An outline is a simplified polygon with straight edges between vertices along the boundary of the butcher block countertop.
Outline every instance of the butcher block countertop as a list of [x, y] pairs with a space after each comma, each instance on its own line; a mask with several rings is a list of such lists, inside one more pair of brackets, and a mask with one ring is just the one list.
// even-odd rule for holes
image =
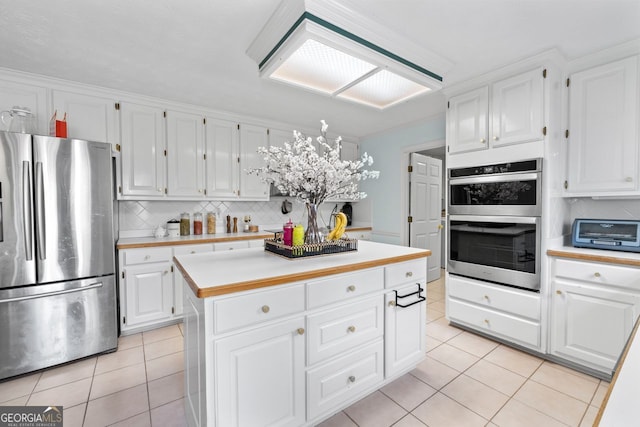
[[580, 260], [633, 266], [640, 267], [640, 253], [625, 252], [583, 248], [576, 248], [568, 246], [560, 247], [560, 248], [547, 250], [547, 255], [557, 257], [567, 258]]
[[381, 266], [393, 263], [425, 258], [432, 254], [429, 250], [365, 241], [358, 241], [358, 251], [322, 256], [288, 259], [266, 251], [262, 248], [254, 248], [230, 251], [183, 255], [174, 257], [175, 264], [185, 278], [191, 289], [198, 298], [203, 298], [318, 278], [325, 276]]
[[[174, 237], [163, 237], [159, 238], [153, 237], [122, 238], [118, 240], [116, 247], [118, 250], [127, 249], [168, 246], [213, 243], [248, 240], [274, 238], [274, 232], [260, 231], [258, 232], [217, 233], [213, 234], [193, 235]], [[372, 227], [348, 227], [346, 232], [371, 231]]]

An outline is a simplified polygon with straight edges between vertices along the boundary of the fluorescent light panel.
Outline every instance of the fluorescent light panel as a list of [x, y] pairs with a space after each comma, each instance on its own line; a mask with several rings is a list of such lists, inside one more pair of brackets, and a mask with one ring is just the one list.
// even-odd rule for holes
[[289, 56], [283, 59], [281, 63], [269, 77], [287, 83], [322, 92], [330, 95], [382, 109], [430, 90], [429, 88], [344, 52], [313, 39], [308, 39]]

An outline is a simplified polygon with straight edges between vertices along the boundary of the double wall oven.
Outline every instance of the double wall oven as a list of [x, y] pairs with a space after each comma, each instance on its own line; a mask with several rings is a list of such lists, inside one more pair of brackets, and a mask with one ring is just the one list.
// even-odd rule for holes
[[542, 158], [524, 161], [455, 169], [449, 169], [448, 220], [448, 273], [539, 292], [540, 284], [541, 198]]

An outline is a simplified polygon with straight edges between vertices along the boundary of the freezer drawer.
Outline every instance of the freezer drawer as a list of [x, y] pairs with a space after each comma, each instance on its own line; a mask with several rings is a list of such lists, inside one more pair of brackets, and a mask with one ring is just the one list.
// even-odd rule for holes
[[67, 362], [94, 354], [117, 349], [117, 329], [115, 275], [75, 281], [0, 290], [0, 334], [0, 379], [17, 375]]

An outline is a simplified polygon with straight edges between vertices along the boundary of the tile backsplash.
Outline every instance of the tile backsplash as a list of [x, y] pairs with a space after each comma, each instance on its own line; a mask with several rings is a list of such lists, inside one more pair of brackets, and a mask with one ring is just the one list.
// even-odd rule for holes
[[[298, 203], [293, 199], [285, 199], [291, 201], [292, 211], [284, 215], [281, 210], [284, 198], [278, 198], [271, 201], [258, 202], [238, 201], [119, 201], [118, 213], [119, 238], [152, 236], [155, 229], [160, 225], [165, 226], [167, 221], [173, 219], [179, 219], [182, 212], [187, 212], [193, 217], [194, 212], [200, 212], [204, 214], [211, 211], [217, 214], [216, 228], [218, 233], [226, 231], [226, 216], [237, 217], [239, 229], [243, 226], [242, 218], [247, 215], [251, 216], [251, 223], [260, 226], [260, 230], [267, 228], [281, 227], [290, 218], [295, 223], [301, 223], [306, 226], [306, 210], [304, 204]], [[353, 204], [353, 221], [363, 225], [370, 225], [370, 220], [365, 219], [368, 205], [364, 200]], [[320, 209], [320, 226], [328, 226], [332, 210], [337, 206], [337, 211], [343, 206], [344, 202], [325, 202]]]

